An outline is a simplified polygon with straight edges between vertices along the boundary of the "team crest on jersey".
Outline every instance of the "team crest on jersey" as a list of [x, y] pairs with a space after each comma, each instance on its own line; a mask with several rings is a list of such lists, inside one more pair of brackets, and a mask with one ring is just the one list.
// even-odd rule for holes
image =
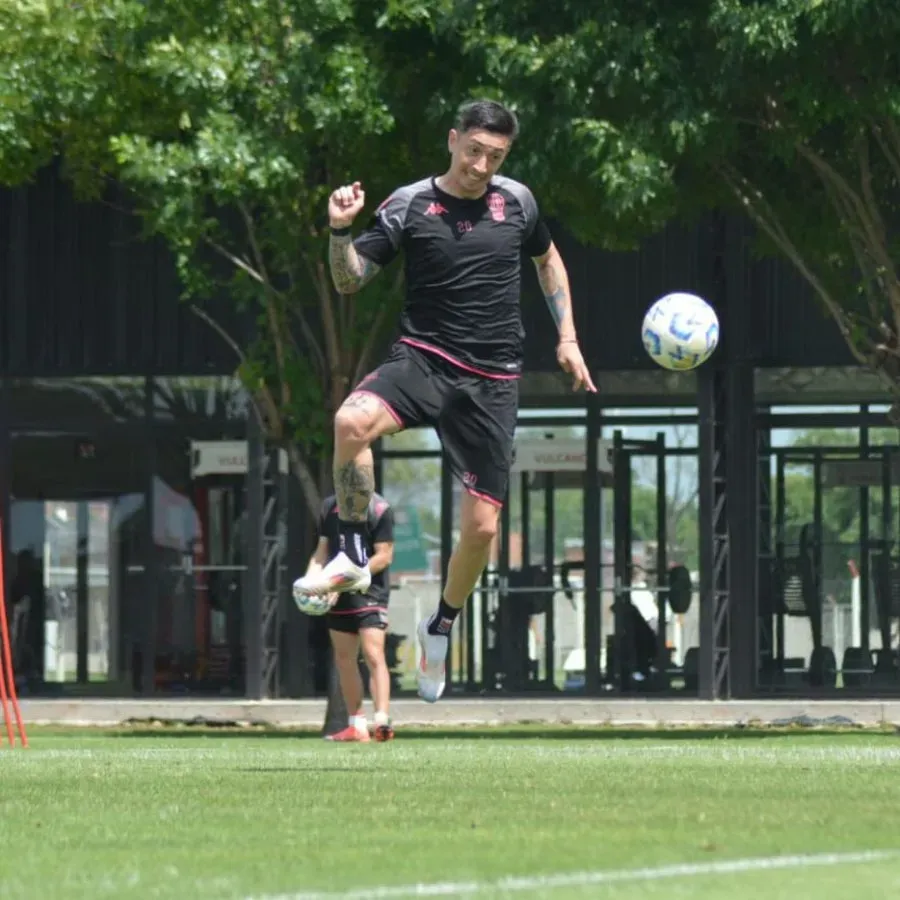
[[494, 191], [489, 194], [487, 198], [487, 203], [493, 220], [497, 222], [505, 221], [505, 198], [498, 192]]

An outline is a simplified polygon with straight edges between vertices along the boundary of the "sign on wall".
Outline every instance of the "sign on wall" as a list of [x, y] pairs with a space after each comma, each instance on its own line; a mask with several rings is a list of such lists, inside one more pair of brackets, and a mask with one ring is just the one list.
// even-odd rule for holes
[[[536, 472], [584, 472], [587, 468], [587, 444], [585, 440], [577, 438], [547, 438], [543, 439], [527, 439], [516, 443], [513, 472], [529, 471]], [[598, 472], [613, 474], [613, 441], [606, 439], [598, 439]]]
[[[211, 475], [246, 475], [248, 470], [248, 441], [191, 441], [191, 465], [192, 477], [196, 478]], [[287, 453], [282, 448], [279, 452], [279, 469], [283, 475], [289, 472]]]

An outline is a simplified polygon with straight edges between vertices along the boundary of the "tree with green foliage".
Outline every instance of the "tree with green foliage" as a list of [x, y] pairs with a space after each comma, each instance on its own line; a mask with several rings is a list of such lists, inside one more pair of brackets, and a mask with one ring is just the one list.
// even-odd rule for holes
[[894, 397], [900, 396], [900, 252], [896, 240], [900, 191], [900, 6], [869, 0], [753, 0], [600, 0], [594, 3], [480, 0], [451, 5], [442, 26], [463, 30], [468, 51], [481, 56], [488, 71], [529, 115], [533, 131], [524, 137], [542, 150], [532, 174], [535, 189], [549, 184], [547, 211], [560, 215], [580, 238], [610, 246], [629, 246], [679, 213], [689, 215], [712, 208], [741, 210], [757, 225], [762, 247], [790, 260], [834, 318], [857, 360], [877, 372]]
[[[81, 198], [103, 198], [112, 184], [126, 187], [148, 235], [161, 236], [171, 250], [183, 291], [193, 310], [233, 346], [237, 372], [255, 400], [269, 440], [287, 447], [310, 509], [315, 511], [330, 480], [331, 417], [349, 390], [376, 361], [399, 312], [401, 269], [397, 265], [356, 297], [337, 293], [327, 267], [327, 197], [336, 185], [360, 178], [374, 203], [443, 159], [438, 124], [463, 96], [453, 74], [465, 75], [451, 43], [429, 34], [395, 2], [380, 6], [359, 0], [163, 0], [150, 4], [134, 0], [20, 2], [0, 5], [0, 120], [0, 184], [21, 185], [58, 157]], [[257, 323], [255, 340], [224, 332], [217, 311], [225, 304], [243, 308]]]
[[[372, 3], [362, 0], [88, 0], [74, 5], [63, 0], [7, 0], [0, 11], [0, 185], [21, 186], [56, 159], [82, 199], [106, 199], [113, 188], [126, 188], [147, 235], [160, 236], [171, 250], [184, 295], [193, 310], [234, 348], [236, 370], [255, 402], [268, 440], [287, 449], [313, 519], [331, 482], [331, 418], [351, 387], [373, 366], [399, 311], [401, 269], [396, 265], [355, 297], [336, 292], [327, 267], [327, 197], [337, 185], [360, 179], [373, 203], [445, 161], [440, 124], [479, 81], [464, 65], [456, 40], [436, 35], [400, 2]], [[257, 322], [254, 340], [225, 332], [218, 310], [237, 305]], [[326, 731], [345, 717], [336, 682], [330, 687]]]

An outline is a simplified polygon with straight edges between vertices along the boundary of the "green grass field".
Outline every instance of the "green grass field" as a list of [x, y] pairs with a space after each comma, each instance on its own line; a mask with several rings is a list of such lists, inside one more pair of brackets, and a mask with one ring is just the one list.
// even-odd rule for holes
[[102, 733], [34, 731], [29, 750], [0, 750], [0, 898], [204, 898], [272, 900], [327, 895], [341, 897], [470, 896], [645, 898], [900, 898], [900, 738], [893, 733], [717, 732], [513, 729], [400, 732], [392, 745], [335, 746], [309, 735], [245, 731], [197, 731], [188, 729]]

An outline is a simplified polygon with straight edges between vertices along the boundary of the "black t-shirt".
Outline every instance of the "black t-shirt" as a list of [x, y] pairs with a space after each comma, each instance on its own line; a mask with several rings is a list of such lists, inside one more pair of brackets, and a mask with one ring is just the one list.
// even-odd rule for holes
[[357, 252], [384, 267], [403, 249], [405, 253], [406, 299], [400, 322], [400, 339], [486, 374], [513, 376], [521, 374], [524, 337], [520, 306], [520, 291], [522, 252], [533, 258], [545, 254], [550, 248], [552, 238], [529, 188], [509, 178], [494, 176], [481, 199], [460, 199], [444, 193], [431, 177], [400, 188], [378, 207], [370, 224], [353, 242]]
[[[367, 551], [370, 557], [374, 552], [374, 544], [394, 542], [394, 520], [392, 508], [381, 495], [374, 493], [368, 507], [368, 523]], [[328, 559], [333, 558], [340, 551], [338, 509], [336, 496], [332, 495], [324, 499], [318, 520], [317, 533], [319, 538], [326, 538], [328, 542]], [[389, 566], [380, 572], [373, 574], [368, 596], [382, 602], [387, 601], [390, 589], [389, 576]]]

